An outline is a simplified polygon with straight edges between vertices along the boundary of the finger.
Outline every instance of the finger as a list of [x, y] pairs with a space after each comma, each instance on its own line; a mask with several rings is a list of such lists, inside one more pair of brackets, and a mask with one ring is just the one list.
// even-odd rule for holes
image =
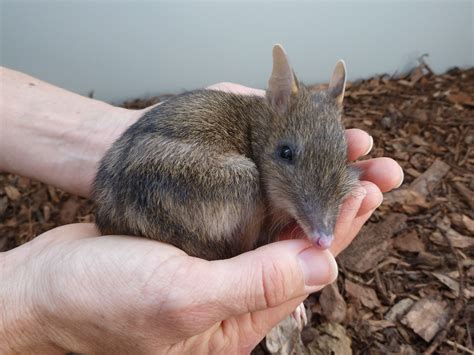
[[[356, 236], [364, 223], [360, 224], [361, 219], [357, 219], [361, 216], [364, 218], [368, 219], [373, 212], [383, 201], [383, 196], [379, 188], [373, 183], [366, 181], [361, 181], [361, 188], [355, 189], [344, 203], [342, 207], [336, 224], [335, 233], [335, 239], [330, 249], [330, 250], [335, 256], [345, 249]], [[370, 213], [368, 218], [366, 215]]]
[[244, 348], [242, 353], [250, 353], [253, 349], [269, 332], [269, 331], [285, 318], [291, 314], [306, 297], [306, 296], [299, 297], [286, 302], [276, 307], [271, 308], [239, 316], [235, 318], [238, 324], [240, 343], [248, 345], [248, 349]]
[[402, 184], [404, 176], [403, 171], [399, 164], [392, 159], [382, 157], [354, 163], [354, 166], [358, 167], [361, 171], [360, 180], [364, 180], [369, 181], [377, 185], [382, 192], [387, 192], [398, 187]]
[[373, 138], [366, 132], [360, 129], [346, 129], [346, 137], [348, 148], [348, 160], [353, 161], [359, 158], [368, 154], [371, 150], [373, 146]]
[[366, 191], [366, 194], [357, 212], [356, 216], [359, 216], [365, 214], [370, 211], [375, 209], [380, 206], [383, 201], [383, 195], [378, 186], [373, 183], [369, 181], [360, 181], [361, 185], [363, 186]]
[[211, 90], [222, 91], [236, 94], [247, 95], [265, 96], [265, 92], [264, 90], [252, 88], [237, 84], [226, 82], [221, 82], [223, 83], [218, 83], [210, 86], [205, 89]]
[[371, 216], [375, 209], [369, 211], [362, 215], [355, 217], [348, 232], [349, 238], [340, 238], [338, 243], [334, 243], [330, 249], [332, 253], [336, 256], [346, 248], [348, 247], [355, 237], [360, 231], [363, 226]]
[[348, 241], [350, 242], [356, 236], [349, 234], [351, 226], [364, 200], [367, 195], [366, 189], [361, 185], [353, 190], [349, 196], [344, 202], [341, 208], [339, 215], [337, 219], [335, 228], [334, 233], [335, 237], [330, 249], [331, 253], [332, 251], [340, 249], [339, 245], [345, 245]]
[[226, 319], [232, 316], [276, 307], [296, 297], [302, 297], [312, 292], [319, 290], [322, 286], [332, 282], [337, 276], [337, 266], [331, 253], [314, 248], [308, 240], [287, 240], [273, 243], [243, 254], [231, 259], [211, 262], [209, 273], [211, 282], [217, 285], [211, 285], [216, 302], [222, 306], [216, 315], [222, 319]]

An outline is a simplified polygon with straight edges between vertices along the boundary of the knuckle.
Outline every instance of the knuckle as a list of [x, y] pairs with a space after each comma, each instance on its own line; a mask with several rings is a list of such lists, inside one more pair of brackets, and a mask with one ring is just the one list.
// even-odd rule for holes
[[289, 281], [284, 271], [279, 267], [277, 263], [270, 261], [262, 264], [261, 271], [262, 292], [261, 293], [262, 298], [265, 308], [269, 308], [274, 307], [282, 303], [288, 299], [289, 294], [288, 289]]

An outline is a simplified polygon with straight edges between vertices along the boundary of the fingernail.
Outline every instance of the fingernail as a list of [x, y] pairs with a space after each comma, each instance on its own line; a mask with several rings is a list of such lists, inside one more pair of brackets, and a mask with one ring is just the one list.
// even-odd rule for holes
[[328, 251], [322, 251], [312, 247], [310, 247], [302, 251], [298, 256], [304, 275], [305, 285], [311, 288], [317, 286], [322, 286], [331, 283], [337, 278], [338, 270], [337, 264], [332, 254]]
[[374, 141], [372, 136], [369, 136], [369, 147], [367, 151], [362, 155], [366, 156], [365, 155], [369, 154], [373, 147]]
[[399, 188], [403, 183], [404, 179], [404, 172], [401, 166], [399, 164], [399, 168], [401, 172], [401, 176], [399, 184], [393, 189], [395, 189]]

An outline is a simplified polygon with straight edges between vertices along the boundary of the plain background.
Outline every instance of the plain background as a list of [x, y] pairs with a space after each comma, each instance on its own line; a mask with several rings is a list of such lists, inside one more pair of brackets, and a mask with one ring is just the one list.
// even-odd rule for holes
[[438, 74], [454, 66], [467, 67], [474, 65], [474, 0], [392, 1], [221, 1], [217, 2], [177, 1], [39, 1], [1, 0], [1, 65], [27, 73], [54, 84], [85, 95], [93, 90], [96, 98], [117, 103], [125, 99], [168, 93], [175, 93], [225, 81], [235, 82], [264, 89], [271, 69], [271, 46], [278, 41], [285, 46], [298, 77], [306, 83], [327, 82], [336, 60], [342, 57], [346, 61], [350, 80], [386, 73], [391, 74], [404, 73], [417, 64], [417, 60], [424, 52], [429, 54], [428, 63]]

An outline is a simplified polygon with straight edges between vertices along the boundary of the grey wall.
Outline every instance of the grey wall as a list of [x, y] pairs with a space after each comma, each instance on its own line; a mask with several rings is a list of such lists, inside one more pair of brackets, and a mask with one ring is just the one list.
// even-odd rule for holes
[[243, 1], [198, 2], [104, 1], [11, 1], [1, 0], [1, 65], [22, 71], [78, 93], [86, 94], [93, 89], [96, 98], [117, 102], [127, 98], [191, 89], [222, 81], [232, 81], [255, 87], [265, 87], [270, 68], [272, 43], [280, 42], [285, 46], [298, 76], [307, 83], [326, 82], [336, 60], [343, 57], [346, 61], [350, 80], [381, 73], [403, 72], [416, 65], [418, 56], [429, 52], [429, 63], [435, 71], [442, 72], [453, 66], [465, 67], [474, 65], [474, 1], [415, 1], [351, 1], [313, 2], [293, 1], [280, 2], [270, 1], [251, 2]]

